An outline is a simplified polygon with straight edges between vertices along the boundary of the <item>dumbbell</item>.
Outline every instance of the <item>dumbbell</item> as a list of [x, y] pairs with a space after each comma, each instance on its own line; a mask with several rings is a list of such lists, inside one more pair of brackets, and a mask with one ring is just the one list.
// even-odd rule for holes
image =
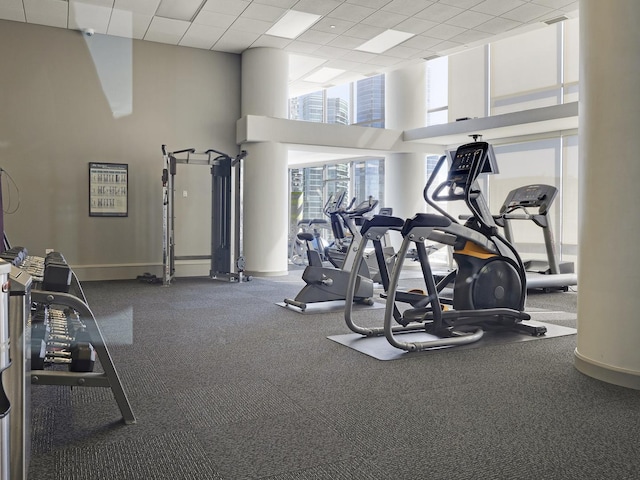
[[[32, 325], [31, 334], [31, 361], [33, 370], [40, 370], [44, 368], [45, 363], [69, 364], [70, 371], [81, 372], [92, 372], [95, 364], [95, 350], [88, 337], [87, 332], [78, 332], [82, 334], [74, 338], [62, 335], [51, 334], [49, 326], [45, 324], [40, 323]], [[60, 347], [60, 350], [48, 351], [49, 346]]]
[[46, 363], [63, 364], [68, 364], [71, 372], [92, 372], [95, 366], [96, 354], [95, 350], [92, 344], [84, 342], [75, 343], [71, 346], [70, 351], [63, 350], [55, 351], [47, 351], [46, 343], [41, 339], [32, 339], [31, 346], [31, 366], [32, 370], [43, 370]]

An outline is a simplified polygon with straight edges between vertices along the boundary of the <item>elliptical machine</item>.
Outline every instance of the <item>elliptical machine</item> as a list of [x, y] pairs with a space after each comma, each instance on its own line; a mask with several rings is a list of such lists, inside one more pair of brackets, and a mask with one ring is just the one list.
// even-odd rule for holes
[[[408, 351], [417, 351], [438, 347], [468, 344], [481, 340], [485, 329], [505, 329], [522, 331], [535, 336], [544, 335], [546, 327], [525, 323], [531, 318], [524, 310], [526, 299], [526, 277], [523, 264], [514, 247], [500, 234], [477, 182], [478, 175], [497, 173], [497, 166], [492, 148], [488, 143], [475, 141], [457, 148], [446, 179], [431, 192], [432, 184], [445, 163], [446, 156], [440, 158], [424, 189], [425, 201], [436, 210], [437, 214], [420, 213], [400, 224], [398, 220], [374, 218], [368, 225], [363, 226], [364, 238], [375, 240], [387, 229], [400, 230], [403, 240], [396, 258], [403, 259], [412, 245], [416, 248], [426, 287], [426, 295], [413, 294], [399, 291], [398, 286], [403, 265], [403, 261], [396, 261], [389, 279], [383, 327], [364, 328], [356, 326], [351, 318], [351, 310], [345, 309], [347, 324], [354, 332], [367, 336], [385, 336], [392, 346]], [[453, 247], [457, 271], [436, 283], [424, 241], [435, 241]], [[463, 225], [437, 204], [443, 201], [464, 201], [473, 216]], [[399, 334], [421, 330], [433, 335], [433, 339], [422, 341], [404, 341]], [[442, 290], [453, 280], [453, 297], [451, 303], [441, 297]], [[355, 284], [352, 277], [347, 289], [346, 302], [348, 306]], [[362, 262], [362, 255], [357, 255], [354, 260], [354, 269]], [[401, 312], [398, 303], [408, 303], [410, 307]]]

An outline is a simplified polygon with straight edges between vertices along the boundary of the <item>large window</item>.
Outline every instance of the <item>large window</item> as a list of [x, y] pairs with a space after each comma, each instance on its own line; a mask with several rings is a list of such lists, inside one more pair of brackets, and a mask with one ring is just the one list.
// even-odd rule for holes
[[[384, 158], [372, 158], [364, 160], [355, 160], [351, 162], [290, 169], [290, 188], [291, 194], [290, 213], [290, 231], [293, 236], [297, 231], [297, 223], [304, 219], [329, 219], [324, 213], [324, 206], [330, 197], [346, 191], [346, 203], [350, 202], [353, 197], [357, 203], [367, 200], [370, 196], [379, 201], [379, 206], [384, 206]], [[331, 240], [332, 236], [329, 227], [321, 231], [326, 240]]]
[[376, 76], [361, 80], [355, 83], [355, 91], [354, 100], [356, 116], [356, 123], [361, 126], [384, 128], [385, 124], [385, 78], [383, 74]]
[[384, 128], [385, 123], [384, 119], [385, 111], [384, 107], [385, 99], [385, 78], [383, 74], [351, 83], [334, 87], [289, 99], [289, 119], [326, 123], [334, 123], [347, 125], [354, 124], [380, 128]]
[[427, 112], [426, 125], [432, 125], [447, 123], [448, 121], [448, 57], [441, 57], [428, 61], [426, 64], [427, 86]]
[[383, 159], [371, 159], [369, 160], [354, 162], [353, 167], [353, 188], [354, 196], [360, 200], [365, 200], [371, 196], [378, 201], [380, 206], [384, 205], [384, 168], [385, 164]]

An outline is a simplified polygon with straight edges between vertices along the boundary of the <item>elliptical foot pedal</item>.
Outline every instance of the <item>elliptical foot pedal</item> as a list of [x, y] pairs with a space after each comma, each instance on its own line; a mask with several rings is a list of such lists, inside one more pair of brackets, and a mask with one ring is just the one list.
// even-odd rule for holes
[[542, 325], [534, 325], [528, 324], [518, 323], [514, 325], [516, 329], [529, 334], [533, 336], [544, 336], [547, 331], [547, 327]]

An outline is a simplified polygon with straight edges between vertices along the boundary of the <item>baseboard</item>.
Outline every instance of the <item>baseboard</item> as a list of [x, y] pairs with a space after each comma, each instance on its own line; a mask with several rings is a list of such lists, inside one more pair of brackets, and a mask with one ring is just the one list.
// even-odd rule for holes
[[[71, 265], [71, 267], [81, 282], [86, 281], [96, 281], [119, 280], [134, 279], [147, 273], [162, 278], [162, 272], [163, 268], [162, 264], [114, 264], [92, 265]], [[209, 276], [211, 266], [209, 261], [177, 261], [175, 267], [175, 277], [194, 277]]]
[[636, 372], [614, 367], [596, 362], [581, 355], [576, 349], [574, 352], [574, 365], [577, 370], [586, 375], [601, 381], [628, 388], [640, 390], [640, 372]]

